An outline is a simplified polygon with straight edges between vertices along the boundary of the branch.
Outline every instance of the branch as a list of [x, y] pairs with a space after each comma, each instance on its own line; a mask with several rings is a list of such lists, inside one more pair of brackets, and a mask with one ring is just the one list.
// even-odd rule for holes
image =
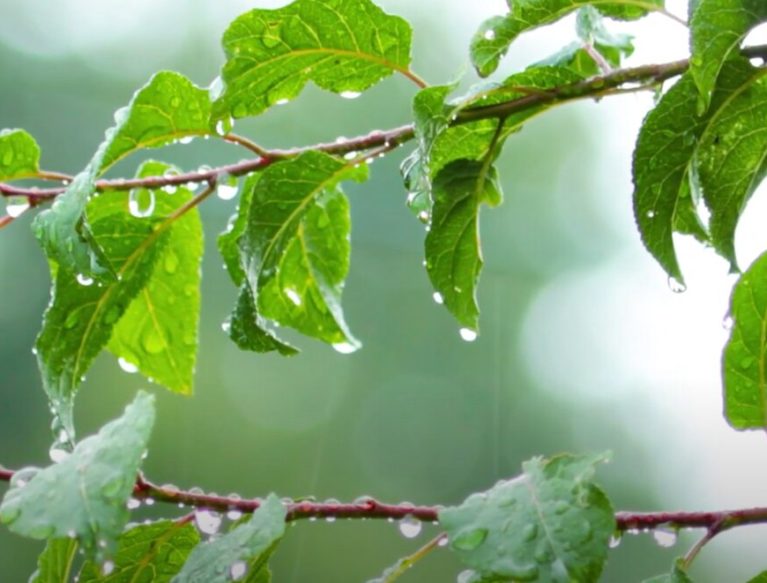
[[[137, 187], [154, 189], [191, 183], [211, 182], [227, 176], [242, 176], [260, 170], [281, 159], [293, 157], [308, 151], [320, 151], [332, 154], [345, 154], [379, 148], [387, 151], [414, 139], [414, 126], [409, 124], [387, 130], [377, 130], [365, 135], [339, 141], [286, 149], [264, 149], [248, 141], [252, 148], [262, 152], [257, 158], [247, 160], [202, 171], [190, 172], [178, 175], [149, 177], [140, 179], [115, 179], [98, 181], [96, 187], [98, 191], [111, 190], [129, 190]], [[458, 114], [452, 125], [458, 125], [485, 119], [503, 119], [512, 114], [549, 104], [621, 94], [620, 88], [627, 84], [640, 84], [641, 88], [648, 88], [684, 73], [689, 66], [689, 58], [668, 63], [647, 65], [616, 70], [575, 83], [561, 86], [547, 91], [539, 91], [495, 105], [465, 109]], [[0, 182], [0, 196], [25, 196], [31, 203], [42, 202], [56, 197], [66, 191], [65, 187], [50, 188], [22, 187]], [[742, 49], [743, 56], [767, 58], [767, 44]], [[36, 178], [70, 180], [68, 175], [46, 171]]]

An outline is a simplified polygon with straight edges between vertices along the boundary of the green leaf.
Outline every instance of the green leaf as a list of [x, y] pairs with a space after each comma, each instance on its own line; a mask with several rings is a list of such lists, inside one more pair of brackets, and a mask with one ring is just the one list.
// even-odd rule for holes
[[630, 20], [642, 17], [649, 11], [663, 8], [664, 0], [626, 0], [622, 1], [578, 0], [508, 0], [510, 12], [507, 16], [495, 16], [483, 22], [472, 40], [470, 53], [473, 64], [481, 76], [486, 77], [495, 71], [501, 58], [506, 54], [511, 43], [524, 32], [556, 21], [581, 7], [592, 5], [607, 16], [624, 20]]
[[102, 567], [90, 561], [85, 563], [79, 575], [78, 583], [168, 583], [182, 568], [190, 553], [200, 542], [200, 536], [193, 524], [187, 522], [183, 524], [168, 519], [155, 522], [134, 526], [120, 534], [116, 553], [112, 560], [112, 568], [108, 575], [102, 574]]
[[236, 305], [224, 326], [233, 342], [242, 350], [247, 350], [262, 353], [276, 351], [285, 356], [297, 354], [298, 350], [288, 343], [280, 339], [269, 329], [267, 321], [257, 312], [249, 285], [243, 285], [240, 289]]
[[[87, 213], [95, 241], [103, 250], [109, 266], [119, 277], [106, 282], [95, 282], [63, 265], [52, 265], [53, 286], [51, 302], [44, 316], [42, 329], [35, 344], [45, 389], [67, 432], [72, 436], [71, 407], [76, 391], [92, 361], [109, 342], [113, 329], [128, 310], [130, 305], [154, 276], [157, 258], [166, 258], [164, 251], [171, 237], [175, 243], [186, 242], [191, 246], [184, 260], [186, 265], [200, 244], [193, 236], [187, 242], [188, 225], [197, 224], [195, 218], [185, 218], [185, 222], [162, 217], [159, 212], [147, 217], [135, 217], [129, 212], [130, 198], [147, 197], [158, 211], [176, 209], [190, 194], [182, 189], [175, 195], [159, 189], [155, 191], [138, 190], [130, 193], [120, 191], [106, 192], [90, 201]], [[131, 347], [139, 341], [145, 348], [155, 349], [152, 335], [138, 339], [123, 339], [125, 333], [137, 328], [135, 319], [124, 322], [117, 348]], [[134, 363], [156, 371], [161, 369], [163, 356], [142, 355], [147, 357], [145, 365], [135, 358]], [[198, 292], [190, 288], [192, 296], [176, 299], [188, 307], [200, 301], [194, 298]], [[185, 324], [179, 322], [178, 329], [186, 332], [194, 314], [184, 315]], [[194, 346], [173, 347], [174, 354], [179, 350], [192, 350]], [[156, 284], [148, 290], [153, 297], [158, 293]], [[128, 317], [146, 317], [133, 311]], [[168, 310], [169, 297], [161, 301]], [[190, 362], [188, 355], [185, 360], [187, 367]]]
[[39, 169], [40, 149], [33, 137], [25, 131], [20, 129], [5, 129], [0, 132], [0, 181], [7, 181], [37, 176]]
[[747, 583], [767, 583], [767, 571], [763, 571], [763, 572], [757, 575], [748, 581]]
[[605, 461], [604, 456], [582, 456], [560, 455], [549, 459], [535, 458], [523, 464], [523, 474], [515, 479], [500, 482], [487, 492], [471, 495], [461, 506], [443, 509], [439, 515], [440, 524], [448, 533], [450, 547], [467, 566], [478, 571], [482, 577], [544, 582], [563, 581], [597, 581], [607, 557], [608, 542], [615, 528], [613, 509], [607, 497], [592, 481], [596, 464]]
[[95, 435], [82, 440], [68, 457], [61, 462], [40, 470], [29, 468], [15, 473], [10, 486], [0, 506], [0, 521], [16, 534], [36, 539], [63, 537], [77, 538], [85, 551], [99, 561], [112, 554], [117, 539], [129, 517], [126, 503], [132, 492], [136, 476], [144, 454], [154, 420], [154, 397], [140, 391], [133, 403], [126, 408], [122, 417], [107, 424]]
[[295, 158], [276, 163], [266, 168], [254, 186], [246, 230], [240, 238], [241, 262], [259, 313], [264, 317], [344, 349], [353, 349], [360, 345], [350, 333], [344, 319], [340, 302], [344, 280], [348, 271], [350, 249], [349, 242], [350, 220], [348, 203], [338, 184], [343, 180], [351, 179], [361, 181], [367, 178], [367, 164], [356, 167], [323, 153], [312, 151]]
[[425, 242], [426, 269], [432, 283], [447, 308], [465, 329], [477, 332], [479, 311], [476, 299], [476, 288], [482, 264], [479, 234], [479, 206], [484, 203], [494, 206], [500, 204], [502, 198], [501, 189], [495, 169], [487, 162], [458, 160], [445, 167], [436, 177], [433, 188], [434, 203], [431, 223]]
[[409, 76], [411, 33], [410, 25], [401, 18], [387, 14], [369, 0], [298, 0], [277, 10], [255, 9], [237, 18], [224, 33], [223, 44], [227, 58], [222, 74], [225, 85], [224, 92], [214, 104], [215, 119], [236, 118], [260, 114], [271, 106], [295, 98], [310, 80], [324, 89], [350, 97], [355, 96], [396, 71]]
[[247, 578], [241, 580], [250, 582], [270, 580], [262, 572], [268, 572], [267, 562], [285, 533], [286, 510], [278, 497], [272, 494], [262, 504], [249, 521], [243, 523], [231, 531], [213, 540], [198, 545], [192, 552], [180, 573], [173, 579], [173, 583], [223, 583], [231, 581], [234, 571], [240, 572], [246, 570]]
[[697, 154], [698, 178], [706, 204], [711, 212], [710, 225], [711, 241], [715, 249], [729, 261], [733, 270], [738, 270], [734, 246], [735, 229], [743, 209], [765, 174], [765, 154], [767, 150], [767, 133], [758, 130], [767, 124], [767, 80], [763, 69], [754, 72], [749, 82], [745, 83], [729, 96], [727, 103], [716, 112], [701, 139]]
[[77, 540], [72, 538], [53, 538], [48, 540], [46, 547], [38, 558], [38, 568], [30, 578], [29, 583], [65, 583], [69, 581], [70, 575], [78, 546]]
[[240, 263], [239, 240], [246, 230], [254, 188], [260, 177], [260, 173], [254, 173], [247, 177], [239, 190], [239, 199], [237, 211], [230, 218], [226, 230], [219, 235], [217, 242], [219, 251], [224, 261], [224, 265], [234, 284], [240, 286], [245, 282], [245, 274]]
[[[203, 234], [198, 208], [193, 208], [172, 224], [146, 285], [133, 300], [113, 331], [109, 346], [111, 352], [136, 366], [143, 375], [177, 393], [191, 394], [195, 367], [200, 306], [200, 272], [203, 249]], [[192, 199], [194, 194], [181, 187], [171, 196], [146, 193], [155, 199], [155, 213], [159, 216], [167, 216]], [[169, 171], [172, 167], [156, 162], [146, 162], [141, 168], [139, 177], [156, 176]]]
[[652, 579], [647, 579], [642, 583], [692, 583], [692, 579], [690, 579], [686, 573], [684, 559], [677, 559], [670, 573], [651, 578]]
[[210, 134], [211, 103], [208, 90], [199, 88], [181, 74], [169, 71], [162, 71], [154, 75], [146, 86], [137, 91], [128, 106], [117, 111], [115, 115], [116, 126], [107, 132], [104, 147], [105, 151], [98, 168], [99, 174], [122, 158], [139, 149], [161, 147], [179, 139]]
[[730, 306], [730, 312], [733, 322], [729, 340], [724, 349], [722, 366], [725, 392], [725, 416], [730, 424], [737, 429], [767, 429], [767, 342], [765, 331], [767, 324], [767, 288], [764, 284], [767, 274], [767, 254], [762, 254], [741, 277], [734, 288]]
[[698, 0], [690, 22], [690, 33], [691, 50], [690, 71], [700, 92], [700, 98], [698, 104], [698, 112], [702, 113], [709, 105], [712, 93], [716, 85], [718, 76], [723, 65], [737, 48], [750, 29], [767, 19], [767, 4], [762, 0]]
[[701, 117], [696, 114], [697, 91], [691, 76], [687, 73], [663, 96], [658, 104], [647, 116], [642, 125], [635, 149], [633, 162], [634, 192], [633, 202], [636, 221], [644, 244], [670, 277], [682, 283], [683, 277], [679, 266], [672, 234], [676, 232], [692, 234], [701, 240], [707, 240], [708, 236], [695, 209], [699, 194], [697, 188], [691, 188], [691, 179], [697, 178], [696, 162], [698, 142], [711, 125], [717, 125], [717, 112], [727, 110], [737, 93], [754, 81], [756, 72], [746, 61], [738, 60], [728, 64], [723, 71], [720, 84], [711, 107], [705, 116]]

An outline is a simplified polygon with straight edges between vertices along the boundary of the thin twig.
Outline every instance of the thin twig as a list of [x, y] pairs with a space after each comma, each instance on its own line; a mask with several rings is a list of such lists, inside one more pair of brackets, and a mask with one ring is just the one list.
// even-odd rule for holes
[[726, 520], [723, 518], [711, 526], [707, 529], [705, 534], [689, 550], [684, 557], [683, 562], [686, 568], [689, 568], [694, 560], [706, 544], [712, 540], [719, 533], [726, 529]]

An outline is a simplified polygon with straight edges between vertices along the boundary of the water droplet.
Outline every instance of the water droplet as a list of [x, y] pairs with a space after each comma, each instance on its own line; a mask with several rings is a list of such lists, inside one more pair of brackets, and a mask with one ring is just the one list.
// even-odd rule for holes
[[224, 87], [223, 82], [220, 76], [216, 76], [211, 83], [208, 88], [209, 95], [210, 99], [214, 101], [219, 98], [223, 91]]
[[221, 526], [222, 520], [221, 516], [216, 512], [204, 509], [195, 511], [195, 521], [198, 528], [202, 533], [210, 535], [216, 534]]
[[237, 185], [219, 184], [217, 187], [216, 193], [219, 199], [224, 200], [231, 200], [237, 195], [238, 189]]
[[194, 136], [185, 136], [181, 138], [177, 141], [181, 144], [184, 145], [190, 144], [194, 139]]
[[118, 364], [123, 371], [127, 373], [132, 374], [138, 372], [138, 366], [128, 361], [122, 357], [118, 357]]
[[13, 162], [15, 155], [13, 150], [9, 148], [5, 151], [3, 155], [2, 160], [3, 165], [8, 166]]
[[536, 524], [528, 524], [523, 527], [522, 532], [522, 536], [525, 541], [530, 541], [534, 540], [537, 536], [538, 532], [538, 528]]
[[101, 571], [104, 576], [108, 576], [109, 575], [114, 571], [115, 565], [113, 561], [108, 560], [103, 563]]
[[343, 98], [348, 99], [354, 99], [358, 98], [361, 94], [360, 92], [352, 91], [343, 91], [338, 94]]
[[173, 252], [169, 250], [166, 254], [163, 262], [165, 271], [169, 274], [175, 273], [178, 267], [179, 261], [178, 256]]
[[77, 282], [82, 286], [87, 286], [85, 287], [92, 285], [94, 281], [92, 278], [80, 273], [76, 275], [76, 278]]
[[423, 210], [425, 211], [420, 211], [417, 216], [418, 219], [423, 222], [427, 222], [429, 219], [429, 215], [428, 211]]
[[79, 315], [78, 311], [71, 311], [68, 315], [64, 323], [65, 329], [70, 329], [74, 327], [78, 323], [79, 319]]
[[181, 101], [179, 97], [175, 96], [171, 99], [170, 103], [172, 107], [177, 108], [181, 103]]
[[676, 543], [677, 539], [677, 535], [676, 531], [659, 528], [653, 531], [653, 537], [657, 544], [662, 547], [672, 547]]
[[163, 338], [154, 330], [150, 330], [148, 333], [144, 334], [142, 341], [143, 346], [146, 351], [151, 354], [158, 354], [166, 348], [166, 344]]
[[229, 320], [225, 320], [227, 321], [222, 322], [221, 327], [222, 331], [227, 334], [229, 334], [231, 330], [231, 324]]
[[414, 538], [418, 536], [422, 529], [422, 522], [411, 516], [407, 516], [399, 521], [398, 527], [401, 534], [407, 538]]
[[646, 214], [646, 217], [651, 219], [655, 217], [655, 211], [653, 210], [648, 210]]
[[295, 289], [289, 288], [284, 288], [284, 293], [292, 303], [296, 306], [300, 306], [302, 303], [301, 297]]
[[476, 331], [468, 328], [461, 328], [459, 331], [460, 336], [463, 340], [467, 342], [471, 342], [475, 341], [478, 335]]
[[278, 106], [287, 104], [290, 100], [286, 98], [280, 98], [275, 101], [274, 104]]
[[491, 29], [488, 30], [483, 34], [484, 39], [489, 40], [494, 40], [496, 36], [495, 31]]
[[359, 347], [355, 345], [348, 342], [342, 342], [340, 343], [336, 343], [332, 345], [333, 349], [342, 354], [349, 354], [353, 353], [357, 351]]
[[175, 194], [177, 190], [177, 186], [175, 185], [167, 185], [161, 188], [166, 193], [170, 195]]
[[560, 515], [565, 513], [570, 507], [570, 505], [566, 502], [562, 500], [556, 502], [555, 507], [554, 509], [555, 513]]
[[741, 368], [746, 369], [750, 368], [753, 364], [755, 359], [751, 356], [746, 356], [741, 359], [740, 364]]
[[472, 551], [479, 547], [484, 542], [487, 537], [488, 533], [487, 529], [481, 528], [468, 531], [462, 532], [453, 538], [452, 544], [456, 549], [466, 551]]
[[726, 330], [730, 330], [733, 328], [734, 324], [734, 320], [732, 317], [728, 315], [722, 320], [722, 327]]
[[49, 457], [53, 463], [60, 463], [68, 459], [71, 454], [71, 452], [64, 448], [61, 443], [57, 442], [53, 444], [49, 450]]
[[432, 296], [435, 303], [440, 304], [440, 305], [444, 303], [444, 299], [441, 293], [439, 292], [434, 292]]
[[130, 497], [132, 498], [129, 498], [126, 505], [129, 510], [133, 510], [138, 509], [141, 505], [141, 501], [135, 498]]
[[134, 189], [130, 191], [129, 198], [129, 211], [131, 215], [137, 218], [145, 218], [151, 216], [154, 211], [155, 205], [155, 196], [153, 191], [145, 189]]
[[622, 542], [622, 538], [621, 534], [615, 534], [613, 535], [612, 535], [609, 541], [609, 548], [617, 548], [620, 544]]
[[227, 518], [230, 520], [234, 521], [238, 520], [242, 517], [243, 513], [239, 510], [235, 509], [230, 509], [226, 514]]
[[443, 547], [447, 545], [448, 543], [448, 538], [447, 536], [443, 536], [438, 542], [438, 546]]
[[347, 160], [351, 160], [355, 158], [358, 154], [359, 153], [355, 151], [351, 151], [344, 154], [344, 159]]
[[677, 293], [681, 293], [685, 292], [687, 288], [685, 284], [671, 275], [668, 279], [668, 285], [672, 292]]
[[246, 574], [248, 569], [246, 561], [238, 561], [233, 563], [230, 569], [230, 575], [233, 581], [239, 580], [243, 578]]
[[6, 202], [6, 212], [10, 217], [15, 218], [19, 217], [22, 214], [30, 207], [30, 205], [27, 199], [22, 197], [9, 197]]

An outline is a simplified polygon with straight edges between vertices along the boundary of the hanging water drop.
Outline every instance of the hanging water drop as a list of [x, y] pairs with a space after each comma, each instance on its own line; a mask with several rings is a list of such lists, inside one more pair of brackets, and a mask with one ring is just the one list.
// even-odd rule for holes
[[231, 185], [222, 183], [217, 186], [216, 193], [219, 199], [227, 201], [233, 199], [237, 195], [238, 189], [237, 185]]
[[444, 299], [441, 293], [439, 292], [434, 292], [432, 297], [433, 297], [434, 302], [441, 305], [444, 303]]
[[672, 292], [677, 293], [681, 293], [685, 292], [687, 288], [685, 284], [671, 275], [668, 279], [668, 285]]
[[135, 498], [130, 497], [132, 498], [129, 498], [126, 505], [129, 510], [133, 510], [138, 509], [141, 505], [141, 501]]
[[351, 160], [355, 158], [358, 154], [359, 153], [355, 151], [351, 151], [344, 154], [344, 159], [347, 160]]
[[354, 99], [358, 98], [361, 94], [360, 92], [352, 91], [343, 91], [338, 94], [343, 98], [348, 99]]
[[407, 538], [414, 538], [418, 536], [422, 529], [422, 523], [418, 520], [411, 516], [407, 516], [399, 521], [398, 527], [401, 534]]
[[279, 105], [284, 105], [288, 103], [289, 103], [289, 99], [285, 98], [279, 98], [281, 99], [277, 99], [274, 103], [274, 105], [281, 106]]
[[726, 330], [730, 330], [733, 328], [734, 324], [734, 320], [731, 316], [727, 315], [722, 321], [722, 327]]
[[62, 462], [66, 460], [72, 454], [57, 440], [51, 447], [49, 450], [49, 456], [52, 462], [57, 464]]
[[677, 532], [674, 530], [670, 530], [659, 528], [653, 531], [653, 537], [656, 542], [659, 546], [667, 548], [672, 546], [676, 543], [677, 539]]
[[17, 218], [27, 210], [31, 207], [27, 199], [22, 197], [10, 197], [6, 202], [6, 213], [12, 218]]
[[155, 205], [155, 196], [153, 191], [145, 189], [134, 189], [130, 191], [129, 198], [129, 210], [131, 215], [137, 218], [145, 218], [151, 216], [154, 211]]
[[230, 569], [230, 575], [232, 580], [236, 581], [242, 579], [246, 574], [248, 569], [246, 561], [238, 561], [233, 563]]
[[183, 145], [187, 145], [189, 144], [193, 141], [194, 137], [195, 136], [186, 136], [179, 139], [178, 142]]
[[230, 509], [226, 514], [227, 518], [230, 520], [234, 521], [238, 520], [242, 517], [243, 513], [239, 510], [235, 509]]
[[295, 306], [299, 306], [303, 303], [301, 297], [295, 289], [291, 288], [284, 288], [284, 293]]
[[118, 357], [118, 364], [123, 371], [127, 373], [132, 374], [138, 372], [138, 366], [128, 361], [122, 357]]
[[115, 565], [113, 561], [108, 560], [103, 563], [101, 570], [104, 576], [108, 576], [114, 571]]
[[202, 533], [210, 535], [216, 534], [221, 526], [222, 520], [221, 516], [216, 512], [204, 509], [195, 511], [195, 521], [198, 528]]
[[476, 331], [469, 328], [460, 328], [459, 333], [461, 339], [467, 342], [471, 342], [475, 341], [478, 335]]
[[622, 542], [622, 538], [621, 534], [615, 534], [613, 535], [612, 535], [609, 541], [609, 548], [617, 548], [620, 544]]
[[94, 280], [90, 277], [84, 274], [80, 273], [78, 273], [76, 277], [76, 282], [82, 286], [83, 286], [87, 287], [93, 284]]
[[333, 349], [342, 354], [350, 354], [355, 352], [358, 350], [358, 346], [355, 345], [348, 342], [342, 342], [340, 343], [336, 343], [332, 345]]

